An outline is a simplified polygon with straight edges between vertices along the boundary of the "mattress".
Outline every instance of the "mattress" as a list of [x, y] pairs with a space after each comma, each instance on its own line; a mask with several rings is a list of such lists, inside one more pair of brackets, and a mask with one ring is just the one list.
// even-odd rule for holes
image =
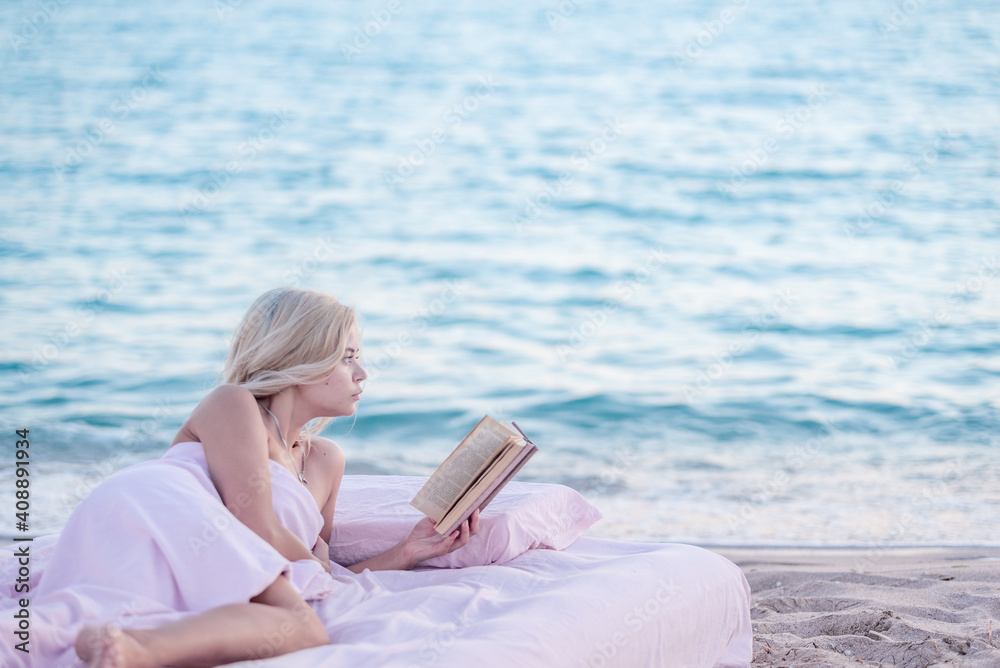
[[582, 537], [565, 550], [532, 549], [503, 565], [354, 573], [334, 568], [339, 591], [327, 598], [311, 602], [333, 640], [330, 645], [251, 663], [268, 668], [314, 666], [391, 667], [482, 668], [520, 666], [561, 667], [749, 667], [752, 647], [748, 584], [739, 568], [714, 552], [687, 545], [642, 543]]

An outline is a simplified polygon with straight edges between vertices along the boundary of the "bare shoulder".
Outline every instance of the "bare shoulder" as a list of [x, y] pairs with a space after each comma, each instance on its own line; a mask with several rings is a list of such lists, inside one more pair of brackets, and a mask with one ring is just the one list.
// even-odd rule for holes
[[236, 409], [249, 407], [255, 409], [256, 400], [252, 393], [243, 386], [232, 384], [223, 384], [214, 388], [203, 398], [198, 407], [205, 405], [217, 408], [231, 408]]
[[320, 494], [316, 499], [324, 519], [324, 526], [320, 534], [324, 541], [329, 541], [336, 504], [344, 474], [346, 459], [343, 451], [339, 445], [332, 440], [322, 437], [315, 436], [311, 439], [313, 455], [308, 458], [308, 466], [320, 476], [327, 484], [321, 489], [317, 489], [314, 493]]
[[212, 389], [196, 406], [195, 411], [208, 412], [214, 413], [218, 411], [229, 412], [257, 412], [256, 400], [252, 393], [244, 387], [232, 384], [223, 384]]
[[224, 384], [212, 389], [197, 405], [183, 427], [189, 435], [204, 443], [206, 437], [220, 430], [237, 429], [242, 432], [251, 431], [265, 433], [259, 414], [258, 404], [252, 393], [242, 386], [231, 384]]
[[341, 447], [333, 441], [327, 438], [318, 436], [314, 436], [311, 440], [312, 448], [310, 456], [321, 462], [325, 466], [337, 467], [342, 468], [345, 462], [345, 456]]

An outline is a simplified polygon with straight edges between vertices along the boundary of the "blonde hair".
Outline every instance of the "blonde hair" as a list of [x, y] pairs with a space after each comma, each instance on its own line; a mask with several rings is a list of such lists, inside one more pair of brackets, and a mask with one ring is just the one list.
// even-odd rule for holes
[[[339, 303], [333, 296], [311, 290], [281, 287], [270, 290], [255, 300], [235, 331], [222, 375], [222, 382], [244, 386], [258, 399], [268, 397], [294, 385], [312, 383], [330, 374], [345, 352], [349, 333], [358, 325], [354, 308]], [[308, 453], [312, 436], [318, 435], [333, 418], [325, 417], [307, 423], [300, 434], [305, 440]]]

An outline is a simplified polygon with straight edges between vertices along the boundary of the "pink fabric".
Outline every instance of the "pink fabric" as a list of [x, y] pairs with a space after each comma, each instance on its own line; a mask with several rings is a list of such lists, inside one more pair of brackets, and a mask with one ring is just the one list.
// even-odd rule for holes
[[[189, 442], [174, 445], [159, 459], [132, 466], [104, 480], [76, 507], [53, 549], [50, 540], [42, 541], [32, 556], [31, 625], [31, 658], [33, 666], [79, 666], [72, 644], [83, 625], [113, 622], [126, 626], [148, 628], [229, 603], [248, 602], [284, 572], [305, 598], [321, 598], [335, 589], [331, 578], [316, 561], [289, 562], [227, 510], [210, 479], [201, 443]], [[313, 498], [289, 471], [271, 461], [272, 496], [278, 519], [308, 545], [313, 545], [324, 522]], [[3, 611], [3, 650], [14, 652], [7, 611]], [[20, 651], [2, 665], [26, 665]], [[5, 572], [2, 583], [14, 581]]]
[[506, 564], [455, 569], [432, 569], [413, 572], [384, 571], [337, 575], [338, 594], [310, 604], [323, 621], [332, 644], [257, 663], [241, 663], [239, 668], [299, 668], [317, 666], [364, 668], [492, 668], [531, 667], [560, 668], [749, 668], [753, 652], [748, 585], [739, 567], [713, 552], [687, 545], [640, 543], [582, 537], [565, 550], [530, 550]]
[[[292, 576], [324, 624], [333, 644], [281, 657], [236, 665], [264, 668], [299, 668], [303, 666], [350, 666], [354, 668], [463, 667], [548, 666], [552, 668], [667, 666], [746, 668], [751, 661], [752, 637], [747, 582], [736, 565], [711, 552], [687, 545], [634, 543], [582, 537], [564, 550], [529, 550], [502, 565], [354, 574], [334, 565], [334, 577], [305, 572]], [[149, 627], [228, 602], [248, 600], [289, 566], [279, 554], [226, 513], [210, 481], [197, 443], [110, 477], [75, 512], [55, 548], [53, 538], [38, 539], [33, 546], [33, 575], [32, 622], [32, 659], [45, 668], [78, 666], [71, 644], [82, 622], [115, 621], [131, 627]], [[278, 517], [295, 531], [318, 532], [316, 503], [289, 472], [274, 463], [272, 481]], [[24, 666], [25, 656], [14, 651], [10, 592], [0, 589], [0, 666]], [[17, 568], [14, 547], [0, 550], [0, 585], [11, 583]], [[398, 494], [372, 495], [370, 511], [398, 501]]]
[[[510, 482], [493, 500], [480, 517], [480, 530], [463, 549], [424, 562], [423, 566], [453, 568], [506, 563], [529, 549], [542, 548], [559, 550], [568, 547], [602, 516], [600, 512], [573, 489], [562, 485], [518, 482]], [[397, 544], [424, 515], [408, 503], [425, 482], [425, 477], [352, 475], [344, 477], [338, 497], [336, 514], [330, 541], [330, 556], [333, 561], [347, 566], [381, 553]]]

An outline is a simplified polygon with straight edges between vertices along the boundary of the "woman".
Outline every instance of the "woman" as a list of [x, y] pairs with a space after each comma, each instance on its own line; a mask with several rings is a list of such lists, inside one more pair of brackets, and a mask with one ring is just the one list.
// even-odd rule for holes
[[[344, 466], [344, 454], [334, 442], [317, 435], [332, 417], [354, 414], [366, 375], [360, 360], [361, 343], [353, 309], [315, 291], [279, 288], [259, 296], [237, 329], [225, 364], [224, 381], [198, 404], [162, 459], [130, 467], [103, 482], [79, 505], [60, 536], [55, 555], [42, 576], [33, 604], [37, 611], [67, 590], [83, 592], [60, 622], [57, 611], [48, 621], [65, 626], [99, 606], [105, 613], [130, 596], [136, 609], [114, 623], [85, 626], [76, 634], [73, 651], [90, 666], [209, 666], [287, 653], [329, 643], [325, 628], [305, 600], [334, 594], [327, 547]], [[410, 569], [421, 561], [461, 548], [478, 529], [478, 512], [451, 535], [440, 537], [427, 517], [416, 524], [404, 540], [386, 553], [350, 566], [350, 570]], [[115, 561], [104, 577], [100, 564], [89, 571], [81, 558], [96, 562]], [[69, 655], [68, 648], [50, 647], [44, 651], [51, 656]]]

